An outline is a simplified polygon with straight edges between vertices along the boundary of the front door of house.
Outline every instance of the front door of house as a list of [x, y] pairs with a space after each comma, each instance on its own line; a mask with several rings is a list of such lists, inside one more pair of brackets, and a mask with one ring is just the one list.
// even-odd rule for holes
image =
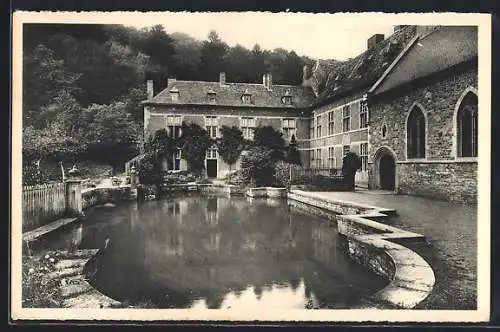
[[210, 178], [216, 178], [217, 176], [217, 159], [207, 159], [206, 164], [207, 162], [207, 177]]
[[381, 189], [388, 190], [395, 190], [395, 162], [392, 156], [386, 154], [381, 157], [380, 162], [379, 170], [380, 174], [380, 185]]

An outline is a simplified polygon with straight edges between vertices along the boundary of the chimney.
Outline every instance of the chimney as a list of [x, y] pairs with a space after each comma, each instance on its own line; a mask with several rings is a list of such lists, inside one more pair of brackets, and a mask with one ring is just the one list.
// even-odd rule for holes
[[269, 90], [271, 89], [272, 85], [272, 75], [271, 73], [267, 73], [263, 75], [263, 85]]
[[384, 35], [382, 34], [375, 34], [367, 40], [367, 49], [369, 50], [371, 49], [384, 40]]
[[220, 72], [219, 77], [220, 86], [222, 86], [226, 85], [226, 76], [225, 72]]
[[154, 85], [153, 80], [147, 80], [147, 99], [152, 99], [154, 95]]

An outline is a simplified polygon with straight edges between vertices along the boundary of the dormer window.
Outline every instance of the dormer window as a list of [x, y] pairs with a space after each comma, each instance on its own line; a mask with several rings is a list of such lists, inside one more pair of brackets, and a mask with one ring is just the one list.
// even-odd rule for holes
[[176, 88], [174, 87], [169, 91], [171, 96], [172, 101], [176, 102], [177, 100], [178, 102], [179, 94], [179, 90]]
[[245, 90], [245, 91], [242, 96], [241, 99], [244, 104], [250, 104], [251, 102], [251, 94], [247, 91], [249, 90]]
[[291, 105], [292, 103], [292, 97], [288, 89], [285, 94], [282, 98], [282, 103], [286, 105]]
[[215, 90], [214, 92], [211, 88], [207, 93], [207, 98], [208, 102], [213, 103], [217, 102], [216, 101], [216, 95]]

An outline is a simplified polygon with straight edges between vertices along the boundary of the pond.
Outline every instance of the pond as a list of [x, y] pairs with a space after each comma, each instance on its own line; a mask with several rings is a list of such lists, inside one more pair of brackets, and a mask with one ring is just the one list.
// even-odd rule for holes
[[[288, 206], [286, 200], [266, 199], [253, 199], [240, 197], [191, 196], [136, 203], [129, 203], [87, 211], [80, 248], [105, 248], [88, 266], [93, 286], [108, 296], [131, 305], [145, 303], [157, 308], [293, 308], [349, 308], [355, 306], [360, 299], [384, 287], [388, 283], [347, 258], [335, 224]], [[52, 235], [40, 244], [44, 249], [67, 248], [71, 241], [73, 229]]]

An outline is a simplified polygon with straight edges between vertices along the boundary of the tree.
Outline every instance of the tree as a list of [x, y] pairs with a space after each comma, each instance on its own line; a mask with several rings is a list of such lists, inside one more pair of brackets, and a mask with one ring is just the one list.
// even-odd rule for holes
[[282, 136], [282, 133], [276, 130], [270, 126], [265, 126], [261, 127], [256, 127], [254, 135], [254, 145], [259, 146], [265, 147], [272, 151], [271, 158], [272, 156], [273, 161], [284, 160], [285, 156], [285, 142]]
[[222, 136], [218, 143], [218, 152], [224, 161], [228, 164], [231, 172], [231, 167], [238, 159], [244, 147], [244, 140], [243, 135], [241, 131], [238, 127], [234, 126], [230, 127], [226, 126], [221, 126], [221, 134]]
[[289, 163], [298, 165], [302, 165], [301, 161], [300, 154], [297, 148], [297, 142], [295, 136], [296, 135], [292, 135], [288, 148], [287, 159], [285, 160]]
[[138, 151], [137, 132], [139, 128], [132, 120], [130, 116], [125, 110], [125, 103], [117, 102], [107, 105], [101, 105], [93, 104], [85, 110], [88, 117], [92, 119], [92, 125], [88, 128], [85, 136], [89, 145], [87, 153], [91, 157], [96, 160], [106, 161], [112, 165], [115, 169], [120, 166], [127, 160], [136, 155]]
[[224, 58], [228, 49], [228, 45], [221, 40], [216, 31], [211, 31], [208, 36], [208, 40], [204, 41], [201, 54], [201, 62], [200, 71], [202, 76], [201, 78], [205, 80], [213, 80], [217, 78], [219, 73], [225, 70], [225, 65]]
[[345, 179], [351, 188], [353, 190], [354, 190], [355, 174], [357, 170], [361, 168], [361, 159], [356, 153], [352, 152], [347, 152], [345, 156], [343, 158], [342, 173]]
[[70, 72], [66, 66], [64, 61], [56, 57], [55, 52], [42, 44], [34, 48], [32, 53], [24, 56], [23, 63], [23, 121], [24, 125], [32, 125], [39, 129], [48, 122], [43, 118], [46, 114], [40, 111], [42, 107], [50, 103], [57, 96], [64, 92], [71, 94], [78, 92], [78, 88], [76, 84], [81, 75], [77, 73]]
[[194, 174], [199, 176], [205, 168], [205, 163], [206, 151], [212, 146], [213, 142], [205, 129], [194, 123], [188, 125], [183, 123], [181, 128], [182, 132], [180, 140], [180, 146], [182, 147], [181, 154], [182, 158], [187, 161], [188, 170]]

